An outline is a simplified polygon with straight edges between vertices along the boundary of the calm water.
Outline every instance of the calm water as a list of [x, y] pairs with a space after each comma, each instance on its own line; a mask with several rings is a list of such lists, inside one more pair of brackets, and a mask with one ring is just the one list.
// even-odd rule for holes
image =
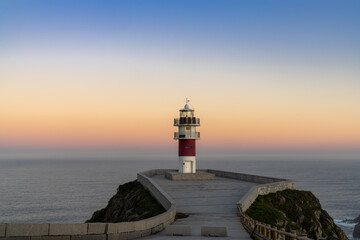
[[[104, 207], [109, 199], [116, 191], [117, 185], [136, 179], [136, 173], [145, 170], [156, 168], [177, 168], [176, 158], [159, 157], [152, 159], [142, 156], [143, 157], [112, 160], [86, 160], [82, 159], [70, 160], [28, 160], [0, 160], [0, 222], [83, 222], [89, 218], [94, 211]], [[198, 168], [209, 168], [263, 175], [283, 178], [294, 179], [298, 189], [310, 190], [319, 198], [323, 206], [336, 221], [348, 218], [354, 218], [360, 215], [360, 160], [308, 160], [279, 160], [260, 158], [248, 160], [234, 157], [210, 157], [200, 157], [198, 161]], [[351, 240], [353, 225], [341, 225]]]

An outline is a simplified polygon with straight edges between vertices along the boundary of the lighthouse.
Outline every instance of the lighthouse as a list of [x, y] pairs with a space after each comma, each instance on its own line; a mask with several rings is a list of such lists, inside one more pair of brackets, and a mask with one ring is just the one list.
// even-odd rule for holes
[[196, 132], [196, 127], [200, 125], [200, 119], [195, 117], [195, 111], [188, 106], [189, 100], [186, 99], [186, 103], [183, 109], [180, 109], [180, 118], [174, 118], [174, 126], [178, 127], [178, 132], [174, 132], [174, 139], [179, 141], [178, 142], [179, 169], [179, 173], [196, 173], [196, 140], [200, 140], [200, 132]]

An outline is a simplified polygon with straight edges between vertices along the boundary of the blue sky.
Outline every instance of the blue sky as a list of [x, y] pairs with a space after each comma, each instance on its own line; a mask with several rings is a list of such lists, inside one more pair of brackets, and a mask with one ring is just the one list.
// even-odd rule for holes
[[[235, 148], [291, 148], [295, 146], [314, 149], [319, 148], [356, 149], [360, 148], [360, 94], [360, 1], [354, 1], [126, 1], [34, 1], [2, 0], [0, 4], [0, 105], [2, 122], [0, 126], [0, 146], [26, 146], [43, 147], [62, 145], [134, 146], [140, 142], [142, 146], [151, 147], [155, 144], [173, 148], [171, 118], [176, 117], [185, 97], [190, 98], [200, 116], [205, 119], [202, 130], [209, 135], [201, 140], [204, 147]], [[220, 130], [217, 123], [221, 119], [229, 119], [229, 123]], [[157, 136], [155, 141], [148, 136]], [[142, 119], [147, 119], [146, 125]]]
[[114, 45], [123, 43], [136, 46], [140, 43], [145, 47], [186, 49], [197, 50], [219, 48], [230, 55], [232, 50], [239, 53], [246, 50], [259, 51], [264, 54], [273, 53], [284, 54], [288, 52], [301, 57], [303, 50], [313, 50], [325, 54], [330, 47], [346, 50], [349, 55], [359, 48], [357, 43], [360, 37], [359, 29], [360, 21], [359, 17], [360, 3], [356, 1], [28, 1], [1, 1], [0, 9], [2, 44], [10, 46], [17, 43], [33, 44], [37, 46], [50, 47], [63, 42], [75, 46], [82, 44], [99, 47], [100, 43]]

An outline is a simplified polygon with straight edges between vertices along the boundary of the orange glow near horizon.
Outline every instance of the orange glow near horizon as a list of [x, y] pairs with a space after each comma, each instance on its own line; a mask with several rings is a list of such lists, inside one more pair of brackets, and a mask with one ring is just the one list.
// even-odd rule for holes
[[[172, 124], [173, 118], [178, 117], [178, 111], [182, 104], [175, 104], [171, 106], [167, 103], [161, 105], [158, 98], [157, 101], [145, 102], [141, 105], [122, 104], [119, 100], [119, 105], [107, 103], [83, 103], [75, 102], [67, 107], [59, 108], [54, 107], [56, 103], [51, 104], [47, 103], [37, 105], [32, 102], [12, 105], [2, 102], [2, 117], [0, 127], [0, 145], [5, 146], [15, 146], [50, 147], [63, 146], [84, 147], [88, 146], [130, 148], [162, 147], [167, 148], [173, 146], [173, 132], [177, 130]], [[249, 148], [285, 148], [321, 148], [335, 148], [346, 149], [360, 146], [360, 128], [359, 124], [360, 116], [341, 107], [335, 111], [319, 111], [320, 106], [310, 106], [304, 109], [299, 105], [287, 110], [279, 104], [268, 102], [262, 106], [252, 103], [247, 108], [246, 104], [215, 106], [215, 110], [209, 105], [195, 105], [196, 116], [201, 118], [201, 125], [198, 129], [201, 133], [201, 142], [199, 143], [202, 148], [221, 148], [226, 149]]]
[[[122, 9], [125, 15], [116, 14], [117, 21], [107, 19], [107, 14], [98, 19], [91, 16], [85, 21], [78, 17], [82, 10], [72, 12], [65, 8], [72, 22], [60, 18], [55, 7], [44, 15], [38, 13], [37, 5], [30, 4], [21, 10], [31, 15], [18, 14], [16, 6], [12, 9], [14, 15], [3, 16], [10, 25], [0, 30], [4, 37], [0, 42], [0, 148], [13, 147], [57, 147], [172, 148], [177, 145], [173, 138], [173, 119], [179, 116], [178, 110], [183, 107], [185, 98], [189, 98], [197, 116], [201, 119], [199, 148], [208, 149], [360, 149], [360, 78], [358, 36], [351, 29], [357, 29], [358, 22], [347, 16], [336, 19], [345, 27], [336, 29], [328, 24], [334, 21], [334, 13], [319, 19], [319, 13], [324, 14], [322, 5], [312, 19], [316, 24], [307, 25], [309, 14], [303, 12], [293, 15], [307, 20], [296, 19], [284, 28], [290, 15], [281, 16], [274, 12], [262, 20], [249, 12], [248, 19], [240, 19], [246, 16], [238, 13], [244, 3], [239, 2], [232, 15], [215, 18], [209, 17], [218, 14], [217, 8], [200, 18], [198, 14], [206, 10], [199, 6], [199, 11], [188, 16], [194, 18], [184, 19], [185, 14], [180, 14], [177, 20], [172, 22], [168, 11], [163, 8], [154, 8], [153, 16], [140, 14], [131, 7]], [[263, 25], [272, 19], [275, 32], [264, 31]], [[51, 16], [61, 24], [56, 27], [47, 20]], [[253, 10], [264, 7], [256, 3]], [[85, 25], [93, 21], [95, 28]], [[303, 24], [298, 30], [296, 24]], [[122, 22], [124, 29], [117, 25]]]

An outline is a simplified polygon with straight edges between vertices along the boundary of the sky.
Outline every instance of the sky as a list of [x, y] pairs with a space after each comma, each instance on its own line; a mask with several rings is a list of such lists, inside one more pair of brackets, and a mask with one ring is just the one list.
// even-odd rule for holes
[[92, 149], [157, 149], [174, 150], [178, 144], [173, 139], [173, 118], [177, 118], [187, 98], [201, 120], [201, 139], [198, 143], [198, 149], [219, 151], [266, 150], [325, 150], [360, 151], [360, 1], [312, 1], [308, 0], [280, 1], [184, 0], [180, 1], [134, 0], [129, 1], [1, 0], [0, 5], [0, 149]]

